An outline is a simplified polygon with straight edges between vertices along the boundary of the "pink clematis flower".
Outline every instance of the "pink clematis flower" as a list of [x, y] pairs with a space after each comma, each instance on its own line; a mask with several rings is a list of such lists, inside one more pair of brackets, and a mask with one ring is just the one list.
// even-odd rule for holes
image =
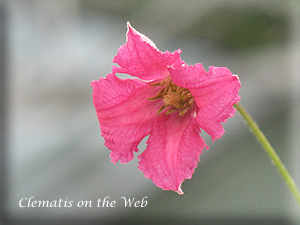
[[[108, 74], [106, 78], [101, 78], [97, 81], [92, 81], [93, 93], [93, 101], [97, 114], [105, 144], [111, 151], [110, 156], [113, 163], [119, 162], [126, 163], [133, 159], [133, 151], [138, 152], [137, 146], [144, 137], [150, 134], [147, 144], [147, 149], [139, 157], [139, 169], [159, 187], [166, 190], [172, 190], [182, 194], [181, 185], [184, 180], [191, 178], [204, 148], [209, 149], [200, 135], [201, 128], [210, 135], [213, 141], [221, 137], [224, 133], [222, 122], [234, 115], [235, 110], [232, 106], [240, 100], [239, 94], [240, 84], [238, 77], [234, 75], [226, 67], [209, 67], [208, 73], [203, 69], [202, 64], [188, 65], [180, 58], [181, 49], [172, 53], [168, 51], [164, 52], [159, 51], [151, 40], [137, 31], [128, 23], [127, 41], [119, 50], [113, 61], [120, 66], [112, 66], [112, 73]], [[125, 73], [140, 79], [119, 79], [115, 73]]]

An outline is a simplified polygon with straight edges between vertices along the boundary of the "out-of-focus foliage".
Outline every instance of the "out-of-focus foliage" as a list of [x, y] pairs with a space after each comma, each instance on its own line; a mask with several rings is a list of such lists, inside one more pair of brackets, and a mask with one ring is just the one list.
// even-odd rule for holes
[[257, 7], [226, 7], [219, 6], [218, 8], [207, 11], [204, 15], [200, 15], [199, 19], [191, 27], [187, 27], [187, 32], [196, 37], [207, 41], [217, 47], [232, 51], [236, 51], [249, 50], [253, 48], [259, 48], [271, 45], [272, 44], [281, 44], [287, 41], [288, 35], [288, 20], [285, 14], [274, 12], [270, 12]]

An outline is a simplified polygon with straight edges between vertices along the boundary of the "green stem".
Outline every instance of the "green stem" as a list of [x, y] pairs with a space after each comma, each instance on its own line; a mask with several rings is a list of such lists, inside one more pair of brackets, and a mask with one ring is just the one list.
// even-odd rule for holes
[[293, 179], [282, 162], [277, 154], [265, 136], [259, 128], [252, 118], [247, 112], [241, 105], [237, 103], [233, 106], [236, 108], [247, 123], [250, 128], [269, 156], [272, 160], [275, 166], [277, 167], [283, 178], [286, 182], [300, 206], [300, 193]]

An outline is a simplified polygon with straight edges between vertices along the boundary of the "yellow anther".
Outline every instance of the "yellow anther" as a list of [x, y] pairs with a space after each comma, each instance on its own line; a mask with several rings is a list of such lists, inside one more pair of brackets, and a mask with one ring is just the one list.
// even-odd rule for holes
[[157, 115], [164, 110], [164, 109], [169, 108], [165, 113], [168, 115], [175, 112], [179, 109], [179, 116], [183, 116], [186, 112], [187, 113], [194, 103], [194, 99], [192, 95], [188, 89], [181, 87], [178, 86], [173, 83], [169, 75], [167, 78], [161, 81], [150, 84], [152, 86], [163, 86], [163, 88], [158, 92], [156, 96], [148, 99], [149, 100], [158, 100], [156, 99], [162, 98], [164, 105], [158, 110]]

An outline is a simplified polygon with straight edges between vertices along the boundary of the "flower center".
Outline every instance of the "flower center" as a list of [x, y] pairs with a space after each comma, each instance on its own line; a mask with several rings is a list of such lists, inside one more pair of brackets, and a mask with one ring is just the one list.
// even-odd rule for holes
[[157, 115], [163, 110], [168, 107], [168, 109], [165, 113], [168, 115], [178, 110], [179, 110], [179, 115], [182, 116], [192, 107], [194, 103], [194, 99], [189, 90], [178, 86], [173, 83], [170, 77], [168, 77], [162, 81], [155, 83], [149, 84], [152, 86], [163, 86], [163, 88], [158, 92], [156, 96], [148, 99], [149, 100], [155, 100], [161, 98], [163, 99], [164, 105], [158, 110]]

